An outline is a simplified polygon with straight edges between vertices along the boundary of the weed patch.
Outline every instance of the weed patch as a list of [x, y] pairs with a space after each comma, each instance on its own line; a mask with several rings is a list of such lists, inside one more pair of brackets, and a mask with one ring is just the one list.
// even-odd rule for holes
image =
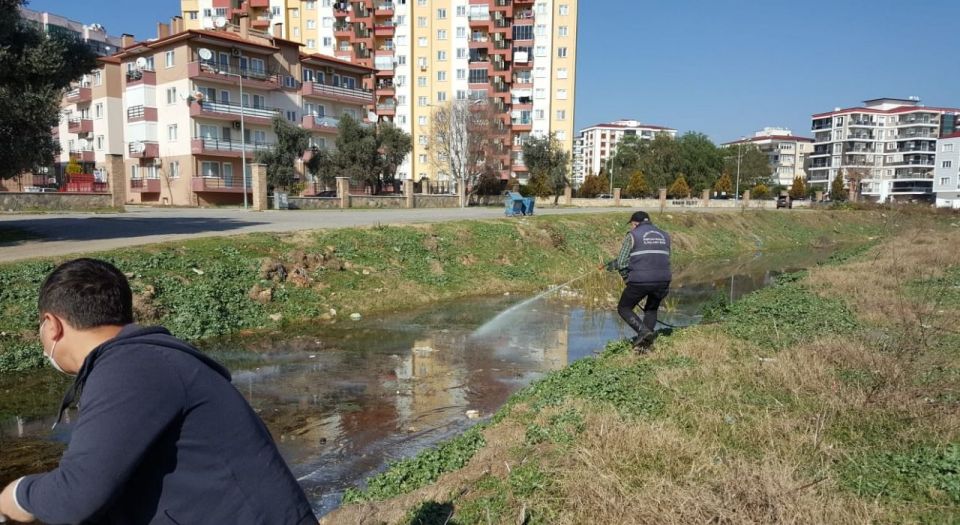
[[898, 501], [918, 502], [933, 505], [960, 505], [960, 443], [952, 443], [944, 445], [929, 445], [902, 452], [886, 452], [855, 457], [840, 468], [842, 484], [862, 497], [883, 498]]

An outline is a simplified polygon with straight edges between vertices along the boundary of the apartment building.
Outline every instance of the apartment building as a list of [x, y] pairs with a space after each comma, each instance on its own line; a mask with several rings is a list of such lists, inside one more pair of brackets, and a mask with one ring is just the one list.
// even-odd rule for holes
[[21, 18], [47, 34], [58, 34], [72, 36], [83, 41], [99, 56], [106, 56], [117, 52], [121, 47], [121, 37], [112, 36], [108, 35], [105, 28], [98, 23], [85, 24], [45, 11], [36, 11], [20, 6], [20, 12]]
[[271, 121], [278, 116], [311, 131], [313, 147], [331, 147], [343, 113], [363, 120], [367, 106], [373, 102], [373, 93], [360, 87], [372, 74], [372, 69], [319, 54], [301, 54], [300, 44], [251, 28], [245, 15], [238, 25], [223, 24], [215, 30], [183, 30], [179, 16], [170, 25], [159, 24], [157, 38], [129, 44], [118, 54], [101, 60], [101, 67], [65, 97], [65, 118], [58, 133], [63, 152], [61, 164], [73, 156], [83, 163], [100, 165], [101, 153], [122, 155], [129, 202], [194, 206], [243, 203], [245, 191], [251, 193], [250, 166], [256, 153], [276, 144]]
[[768, 156], [771, 169], [771, 182], [776, 185], [789, 187], [797, 176], [806, 181], [807, 175], [805, 168], [807, 157], [813, 150], [813, 138], [794, 136], [790, 129], [773, 127], [768, 127], [754, 133], [755, 136], [724, 144], [724, 146], [735, 146], [739, 144], [748, 144], [753, 145]]
[[572, 151], [576, 66], [577, 16], [578, 0], [363, 0], [359, 1], [249, 0], [181, 0], [183, 16], [187, 29], [211, 28], [220, 16], [229, 21], [242, 14], [250, 17], [255, 28], [279, 28], [281, 37], [303, 43], [306, 52], [329, 55], [375, 69], [375, 74], [364, 87], [375, 91], [375, 103], [369, 108], [377, 120], [390, 120], [413, 136], [413, 152], [397, 172], [400, 179], [443, 180], [446, 175], [435, 167], [430, 154], [430, 123], [433, 110], [452, 101], [491, 100], [502, 116], [495, 163], [502, 179], [524, 181], [528, 174], [522, 158], [522, 145], [529, 136], [554, 133], [567, 150]]
[[644, 124], [636, 120], [624, 119], [608, 123], [598, 124], [584, 129], [579, 133], [582, 140], [582, 160], [574, 159], [574, 165], [582, 164], [583, 176], [597, 174], [610, 158], [615, 155], [618, 143], [628, 136], [634, 136], [642, 140], [652, 140], [659, 135], [676, 136], [678, 130], [656, 125]]
[[841, 172], [848, 183], [859, 182], [858, 193], [872, 200], [882, 202], [897, 200], [933, 200], [934, 171], [937, 138], [957, 132], [959, 108], [924, 107], [918, 98], [912, 97], [907, 99], [887, 98], [867, 100], [863, 106], [843, 109], [812, 115], [812, 130], [814, 134], [814, 147], [808, 167], [808, 182], [827, 191], [833, 179]]
[[938, 141], [935, 162], [933, 190], [935, 194], [935, 203], [937, 207], [960, 209], [960, 133], [955, 132], [941, 137]]
[[574, 188], [579, 188], [583, 183], [586, 176], [584, 153], [584, 139], [582, 135], [579, 135], [574, 138], [572, 149], [572, 157], [571, 182]]

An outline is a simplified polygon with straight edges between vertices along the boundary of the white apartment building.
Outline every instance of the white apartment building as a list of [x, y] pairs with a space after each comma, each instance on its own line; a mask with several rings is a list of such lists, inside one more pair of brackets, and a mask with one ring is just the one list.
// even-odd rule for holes
[[579, 188], [583, 183], [586, 176], [585, 170], [583, 150], [584, 146], [584, 139], [582, 135], [575, 137], [573, 143], [572, 158], [571, 181], [574, 188]]
[[97, 55], [102, 56], [113, 54], [121, 49], [121, 37], [110, 36], [102, 25], [96, 23], [84, 24], [52, 13], [31, 10], [20, 6], [21, 18], [47, 34], [60, 34], [73, 36], [85, 42]]
[[860, 194], [874, 201], [883, 202], [894, 200], [932, 200], [937, 139], [942, 135], [956, 132], [958, 108], [924, 107], [917, 97], [907, 99], [885, 98], [866, 100], [863, 106], [843, 109], [837, 108], [829, 112], [812, 115], [812, 130], [814, 134], [814, 147], [808, 167], [808, 182], [828, 190], [833, 179], [841, 172], [847, 182], [858, 181]]
[[933, 190], [935, 194], [935, 203], [937, 207], [960, 209], [960, 133], [954, 133], [943, 136], [937, 143], [937, 150], [935, 164]]
[[670, 128], [642, 123], [636, 120], [623, 119], [608, 123], [594, 125], [581, 131], [579, 135], [582, 139], [582, 160], [574, 160], [574, 164], [582, 164], [583, 177], [591, 174], [596, 175], [609, 159], [616, 153], [617, 145], [626, 136], [635, 136], [642, 140], [653, 140], [656, 136], [665, 134], [673, 138], [677, 135], [677, 130]]
[[753, 137], [743, 139], [724, 144], [726, 146], [735, 146], [739, 144], [752, 144], [768, 156], [771, 169], [771, 182], [775, 185], [785, 186], [789, 187], [797, 176], [806, 181], [807, 175], [805, 168], [807, 157], [813, 150], [813, 138], [794, 136], [789, 128], [767, 127], [762, 130], [755, 132]]
[[274, 31], [281, 37], [302, 43], [305, 52], [325, 54], [375, 69], [375, 74], [364, 87], [374, 91], [376, 102], [369, 107], [376, 120], [389, 120], [413, 136], [413, 152], [397, 171], [400, 179], [442, 181], [446, 176], [435, 164], [430, 151], [430, 118], [435, 108], [456, 101], [491, 100], [501, 117], [491, 165], [495, 167], [503, 181], [525, 181], [528, 173], [522, 157], [522, 146], [529, 136], [553, 133], [568, 151], [572, 151], [576, 70], [578, 0], [245, 0], [180, 0], [183, 19], [187, 29], [212, 28], [220, 17], [231, 23], [240, 15], [249, 17], [253, 28]]

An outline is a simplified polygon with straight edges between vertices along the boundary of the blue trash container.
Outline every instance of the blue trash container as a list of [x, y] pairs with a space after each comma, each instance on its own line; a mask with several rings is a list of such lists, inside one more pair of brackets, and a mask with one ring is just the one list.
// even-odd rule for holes
[[523, 200], [523, 214], [529, 216], [535, 215], [534, 214], [535, 199], [532, 197], [524, 197]]
[[507, 192], [505, 198], [505, 216], [516, 216], [523, 215], [525, 211], [524, 199], [521, 194], [514, 192]]

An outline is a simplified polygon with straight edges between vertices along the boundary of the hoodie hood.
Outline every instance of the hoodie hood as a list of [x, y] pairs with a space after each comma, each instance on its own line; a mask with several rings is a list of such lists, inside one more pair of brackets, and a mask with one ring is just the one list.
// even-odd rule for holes
[[167, 329], [158, 326], [144, 327], [134, 324], [130, 324], [123, 327], [115, 337], [106, 341], [94, 349], [86, 358], [72, 386], [66, 393], [61, 404], [54, 427], [61, 421], [63, 414], [80, 396], [86, 379], [95, 367], [97, 359], [106, 353], [125, 346], [165, 347], [186, 353], [194, 357], [231, 382], [231, 373], [221, 364], [190, 345], [171, 335]]

